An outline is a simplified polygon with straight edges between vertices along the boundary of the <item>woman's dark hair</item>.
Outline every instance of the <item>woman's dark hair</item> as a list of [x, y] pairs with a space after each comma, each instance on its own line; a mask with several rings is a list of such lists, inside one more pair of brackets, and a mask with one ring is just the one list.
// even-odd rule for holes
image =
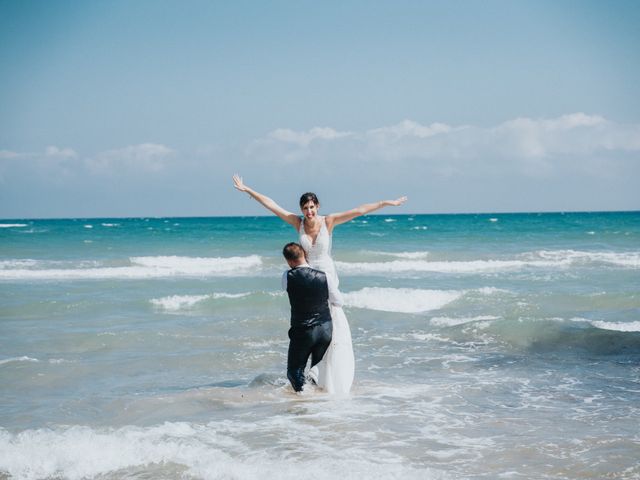
[[317, 194], [311, 193], [313, 192], [308, 192], [303, 194], [300, 198], [300, 208], [302, 208], [307, 202], [312, 201], [315, 205], [319, 205], [320, 203], [316, 195]]

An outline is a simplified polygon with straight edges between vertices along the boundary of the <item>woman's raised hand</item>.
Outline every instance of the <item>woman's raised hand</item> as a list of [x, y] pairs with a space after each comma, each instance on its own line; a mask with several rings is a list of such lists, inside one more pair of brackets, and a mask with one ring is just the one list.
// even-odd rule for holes
[[246, 192], [250, 189], [243, 183], [242, 177], [234, 173], [233, 177], [234, 187], [238, 190], [242, 192]]
[[399, 198], [398, 199], [389, 201], [390, 205], [395, 206], [400, 206], [406, 202], [408, 197], [404, 196]]

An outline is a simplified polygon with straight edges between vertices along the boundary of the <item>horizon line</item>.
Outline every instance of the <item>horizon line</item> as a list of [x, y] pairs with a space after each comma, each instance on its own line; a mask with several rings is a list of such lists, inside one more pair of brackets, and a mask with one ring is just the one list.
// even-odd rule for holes
[[[130, 219], [162, 219], [215, 218], [278, 218], [273, 214], [263, 214], [259, 215], [179, 215], [167, 216], [147, 215], [125, 216], [88, 216], [66, 217], [53, 216], [51, 217], [22, 217], [0, 218], [0, 221], [15, 221], [68, 220], [88, 220], [119, 219], [123, 220]], [[467, 215], [513, 215], [552, 214], [578, 214], [601, 213], [640, 213], [640, 210], [557, 210], [523, 211], [473, 212], [426, 213], [403, 213], [385, 214], [375, 213], [362, 216], [384, 216], [388, 217], [395, 216], [444, 216]]]

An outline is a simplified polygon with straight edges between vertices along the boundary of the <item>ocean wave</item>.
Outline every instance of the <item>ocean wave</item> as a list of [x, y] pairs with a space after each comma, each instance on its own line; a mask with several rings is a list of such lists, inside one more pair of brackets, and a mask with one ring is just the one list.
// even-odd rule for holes
[[0, 224], [0, 228], [21, 228], [29, 226], [26, 224]]
[[429, 252], [425, 251], [401, 252], [372, 251], [365, 250], [363, 253], [371, 255], [384, 256], [394, 257], [406, 259], [424, 259], [429, 256]]
[[301, 455], [297, 458], [259, 451], [230, 434], [220, 432], [217, 424], [202, 425], [183, 422], [165, 422], [164, 424], [150, 427], [126, 426], [118, 428], [95, 429], [85, 426], [58, 427], [27, 430], [14, 434], [0, 427], [0, 471], [15, 479], [64, 478], [72, 480], [117, 475], [118, 478], [140, 476], [142, 470], [148, 478], [174, 478], [189, 477], [215, 479], [232, 478], [255, 479], [271, 478], [298, 479], [303, 471], [306, 478], [317, 479], [336, 478], [350, 479], [367, 478], [375, 479], [394, 478], [418, 479], [427, 477], [444, 479], [442, 472], [424, 468], [419, 470], [397, 463], [379, 463], [372, 454], [363, 456], [361, 449], [355, 447], [353, 452], [329, 452], [332, 460], [319, 466], [317, 459]]
[[191, 308], [198, 303], [209, 299], [232, 298], [241, 298], [250, 295], [250, 293], [241, 293], [237, 294], [223, 293], [212, 293], [214, 294], [198, 295], [175, 295], [149, 300], [153, 305], [167, 311], [177, 311]]
[[385, 262], [336, 262], [336, 266], [340, 274], [356, 275], [415, 272], [458, 273], [483, 273], [510, 270], [518, 270], [524, 267], [541, 267], [560, 266], [556, 262], [540, 261], [500, 260], [449, 261], [396, 260]]
[[[136, 257], [129, 258], [129, 266], [101, 266], [96, 262], [65, 262], [66, 268], [24, 268], [28, 267], [48, 265], [47, 261], [33, 263], [29, 260], [4, 261], [3, 267], [0, 271], [0, 279], [9, 280], [69, 280], [92, 279], [143, 279], [173, 277], [245, 276], [254, 273], [263, 265], [262, 258], [256, 254], [244, 257], [203, 257], [162, 256]], [[14, 265], [22, 268], [6, 268], [13, 265], [9, 262], [28, 262]]]
[[37, 363], [41, 361], [36, 358], [32, 358], [27, 356], [22, 356], [20, 357], [14, 357], [1, 360], [0, 361], [0, 365], [2, 365], [17, 362], [30, 362]]
[[624, 332], [640, 332], [640, 321], [624, 322], [612, 322], [597, 320], [592, 320], [581, 318], [573, 318], [572, 321], [579, 322], [585, 322], [598, 329], [611, 331]]
[[24, 268], [28, 268], [36, 266], [39, 263], [35, 260], [31, 259], [14, 259], [10, 260], [0, 260], [0, 269], [9, 269]]
[[354, 275], [418, 272], [427, 272], [465, 274], [488, 273], [506, 271], [517, 271], [527, 268], [550, 269], [568, 268], [574, 266], [606, 265], [629, 268], [640, 268], [640, 252], [591, 252], [570, 250], [542, 251], [522, 253], [511, 259], [501, 259], [430, 261], [420, 259], [428, 257], [428, 252], [403, 252], [399, 253], [375, 252], [368, 252], [399, 257], [403, 259], [379, 262], [353, 262], [337, 261], [336, 266], [341, 274]]
[[[447, 332], [447, 341], [459, 345], [477, 345], [478, 342], [499, 344], [503, 346], [508, 345], [517, 350], [533, 351], [538, 353], [551, 352], [560, 352], [568, 354], [580, 354], [585, 352], [598, 355], [637, 355], [640, 350], [640, 321], [624, 322], [616, 322], [576, 318], [549, 317], [545, 318], [528, 317], [508, 318], [504, 317], [485, 319], [479, 316], [470, 318], [438, 317], [431, 319], [431, 325], [438, 327], [451, 327]], [[470, 329], [466, 327], [470, 324], [478, 328]]]
[[470, 323], [487, 322], [500, 319], [500, 317], [489, 315], [482, 315], [484, 316], [466, 317], [434, 317], [430, 319], [430, 324], [435, 326], [446, 327], [462, 325]]
[[418, 313], [438, 309], [460, 298], [465, 293], [460, 291], [429, 290], [423, 289], [366, 287], [360, 290], [343, 294], [346, 306], [376, 310], [403, 313]]
[[568, 262], [572, 264], [589, 264], [593, 263], [600, 264], [608, 264], [632, 268], [640, 268], [640, 252], [613, 252], [564, 250], [554, 250], [550, 251], [542, 250], [524, 255], [525, 257], [538, 258], [553, 262]]

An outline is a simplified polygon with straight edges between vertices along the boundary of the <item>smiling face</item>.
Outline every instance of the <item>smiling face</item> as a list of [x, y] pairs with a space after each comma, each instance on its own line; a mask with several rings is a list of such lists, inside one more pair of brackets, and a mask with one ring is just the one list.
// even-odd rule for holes
[[301, 206], [301, 210], [306, 219], [312, 220], [317, 215], [318, 211], [319, 205], [314, 202], [310, 200]]

